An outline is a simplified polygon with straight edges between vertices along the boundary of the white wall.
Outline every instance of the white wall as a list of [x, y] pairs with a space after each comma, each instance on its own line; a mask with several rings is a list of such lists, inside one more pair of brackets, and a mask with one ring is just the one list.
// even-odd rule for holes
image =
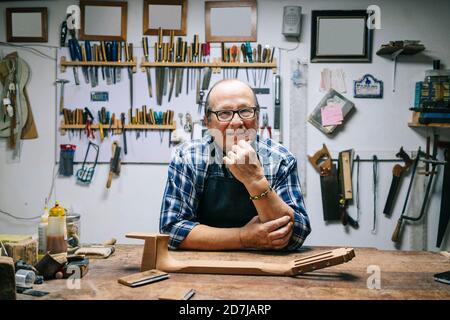
[[[424, 146], [424, 133], [406, 127], [410, 117], [408, 109], [413, 103], [414, 82], [423, 79], [424, 70], [429, 69], [433, 58], [439, 58], [445, 66], [450, 67], [450, 45], [448, 34], [450, 27], [450, 2], [445, 0], [428, 1], [358, 1], [354, 0], [328, 1], [280, 1], [258, 0], [258, 41], [286, 48], [296, 47], [296, 43], [288, 41], [281, 35], [283, 5], [300, 5], [303, 9], [303, 26], [300, 46], [296, 50], [283, 54], [280, 68], [283, 84], [283, 123], [284, 143], [289, 147], [289, 112], [289, 69], [291, 59], [309, 58], [310, 26], [310, 12], [314, 9], [364, 9], [371, 4], [380, 5], [382, 15], [382, 30], [375, 30], [374, 51], [389, 40], [420, 39], [427, 48], [426, 54], [402, 58], [397, 70], [397, 90], [393, 94], [391, 84], [392, 62], [373, 53], [373, 64], [309, 64], [308, 113], [312, 111], [323, 95], [318, 89], [321, 68], [343, 68], [346, 74], [348, 92], [346, 96], [354, 101], [358, 110], [344, 130], [330, 140], [308, 123], [306, 141], [308, 154], [314, 153], [325, 142], [334, 156], [341, 150], [353, 148], [364, 158], [376, 153], [380, 158], [391, 157], [402, 145], [408, 150], [416, 150], [419, 145]], [[56, 178], [54, 199], [82, 214], [82, 242], [99, 242], [113, 236], [125, 243], [124, 234], [129, 231], [157, 231], [160, 205], [166, 178], [167, 165], [123, 165], [120, 178], [114, 181], [109, 192], [104, 187], [108, 170], [108, 165], [97, 166], [95, 181], [88, 187], [81, 187], [72, 179]], [[56, 106], [54, 82], [57, 62], [42, 58], [20, 48], [19, 53], [31, 66], [32, 75], [28, 90], [40, 139], [24, 141], [20, 161], [13, 161], [4, 141], [0, 142], [0, 208], [21, 217], [32, 217], [41, 214], [44, 200], [50, 188], [54, 163]], [[393, 250], [390, 236], [400, 212], [407, 184], [404, 183], [392, 220], [386, 219], [381, 213], [390, 183], [392, 163], [379, 165], [378, 232], [374, 235], [370, 233], [372, 217], [371, 164], [361, 164], [361, 229], [347, 231], [339, 224], [325, 225], [322, 218], [319, 177], [309, 165], [307, 173], [307, 206], [311, 219], [313, 231], [305, 244], [310, 245], [368, 246]], [[47, 6], [49, 15], [49, 45], [59, 46], [59, 25], [65, 15], [65, 9], [75, 1], [32, 1], [16, 2], [1, 2], [0, 41], [6, 41], [4, 20], [6, 7], [31, 6]], [[402, 249], [423, 248], [434, 250], [439, 209], [439, 198], [442, 180], [438, 178], [433, 199], [427, 215], [428, 227], [425, 233], [425, 245], [418, 245], [408, 231]], [[351, 92], [352, 81], [369, 72], [385, 82], [384, 100], [353, 99]], [[142, 1], [128, 1], [128, 40], [139, 46], [142, 34]], [[188, 6], [188, 38], [197, 33], [204, 39], [204, 1], [190, 0]], [[22, 222], [0, 215], [0, 233], [36, 232], [37, 224], [33, 222]], [[55, 49], [34, 46], [54, 57]], [[0, 50], [4, 55], [15, 50], [1, 45]], [[443, 249], [450, 248], [450, 242], [447, 235]], [[354, 215], [355, 211], [352, 207], [349, 212]]]

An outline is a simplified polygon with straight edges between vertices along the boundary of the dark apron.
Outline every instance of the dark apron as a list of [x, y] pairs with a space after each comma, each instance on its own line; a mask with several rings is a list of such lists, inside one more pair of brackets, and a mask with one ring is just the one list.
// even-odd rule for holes
[[[207, 179], [204, 188], [203, 194], [199, 202], [198, 211], [198, 218], [200, 223], [206, 225], [213, 227], [226, 228], [241, 227], [248, 223], [257, 213], [256, 209], [253, 203], [249, 198], [249, 194], [245, 186], [228, 172], [223, 164], [212, 163], [208, 165]], [[225, 176], [218, 176], [222, 171]]]

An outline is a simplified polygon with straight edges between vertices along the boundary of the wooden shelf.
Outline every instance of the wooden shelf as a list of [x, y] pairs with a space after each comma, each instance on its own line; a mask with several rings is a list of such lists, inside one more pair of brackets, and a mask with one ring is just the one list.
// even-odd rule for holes
[[91, 66], [106, 67], [132, 67], [134, 74], [137, 70], [137, 63], [134, 61], [137, 61], [135, 57], [133, 62], [113, 62], [109, 61], [105, 62], [101, 61], [67, 61], [65, 56], [60, 57], [60, 68], [61, 72], [65, 72], [67, 67], [75, 66], [76, 67], [87, 67]]
[[386, 45], [382, 46], [376, 53], [378, 55], [391, 55], [398, 51], [398, 50], [402, 50], [399, 55], [413, 55], [424, 50], [425, 50], [425, 46], [419, 44], [417, 45], [396, 46]]
[[412, 128], [450, 128], [450, 123], [437, 123], [423, 124], [419, 123], [419, 120], [420, 112], [413, 112], [412, 121], [410, 122], [408, 122], [408, 126]]
[[160, 67], [183, 68], [200, 68], [209, 67], [214, 69], [220, 72], [220, 69], [225, 68], [255, 68], [272, 69], [275, 74], [277, 71], [277, 65], [276, 61], [269, 63], [256, 63], [224, 62], [215, 61], [213, 62], [159, 62], [146, 62], [144, 57], [140, 65], [142, 71], [145, 72], [145, 68]]
[[414, 122], [409, 122], [408, 125], [409, 127], [416, 128], [450, 128], [450, 123], [432, 123], [425, 125], [427, 124], [422, 124]]
[[[172, 125], [160, 125], [138, 124], [125, 124], [125, 130], [176, 130], [176, 122], [174, 121]], [[60, 128], [61, 134], [64, 135], [66, 130], [84, 130], [86, 126], [85, 124], [80, 124], [82, 125], [76, 124], [77, 125], [69, 124], [65, 124], [64, 121], [61, 121]], [[103, 130], [112, 130], [118, 133], [122, 133], [122, 126], [120, 120], [116, 120], [115, 124], [112, 126], [107, 125], [103, 125]], [[91, 127], [92, 130], [98, 130], [100, 126], [99, 124], [92, 124]]]

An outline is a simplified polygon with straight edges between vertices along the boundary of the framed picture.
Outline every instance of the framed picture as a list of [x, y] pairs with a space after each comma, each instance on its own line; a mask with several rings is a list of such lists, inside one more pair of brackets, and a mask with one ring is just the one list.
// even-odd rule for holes
[[127, 37], [127, 2], [107, 1], [97, 1], [81, 0], [80, 5], [81, 17], [80, 40], [97, 40], [110, 41], [114, 40], [121, 41], [126, 41]]
[[251, 0], [247, 1], [205, 1], [205, 37], [207, 42], [242, 42], [244, 41], [257, 42], [257, 7], [256, 0]]
[[36, 7], [34, 8], [6, 8], [6, 18], [7, 42], [48, 42], [48, 25], [47, 8], [43, 7]]
[[312, 10], [311, 40], [311, 62], [371, 62], [372, 56], [373, 29], [367, 28], [368, 13], [364, 10], [352, 10], [348, 11], [340, 10], [326, 10], [322, 11]]
[[174, 30], [174, 36], [186, 36], [187, 3], [187, 0], [144, 0], [143, 17], [143, 35], [158, 35], [158, 29], [162, 27], [164, 35], [169, 35], [169, 31]]

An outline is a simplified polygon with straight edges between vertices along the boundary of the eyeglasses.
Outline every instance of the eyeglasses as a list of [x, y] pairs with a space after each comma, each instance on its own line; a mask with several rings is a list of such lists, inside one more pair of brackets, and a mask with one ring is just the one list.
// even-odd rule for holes
[[225, 110], [215, 111], [209, 110], [208, 112], [215, 114], [219, 122], [228, 122], [232, 120], [236, 112], [242, 120], [247, 120], [252, 119], [254, 118], [256, 113], [257, 107], [247, 107], [249, 108], [244, 108], [236, 110]]

